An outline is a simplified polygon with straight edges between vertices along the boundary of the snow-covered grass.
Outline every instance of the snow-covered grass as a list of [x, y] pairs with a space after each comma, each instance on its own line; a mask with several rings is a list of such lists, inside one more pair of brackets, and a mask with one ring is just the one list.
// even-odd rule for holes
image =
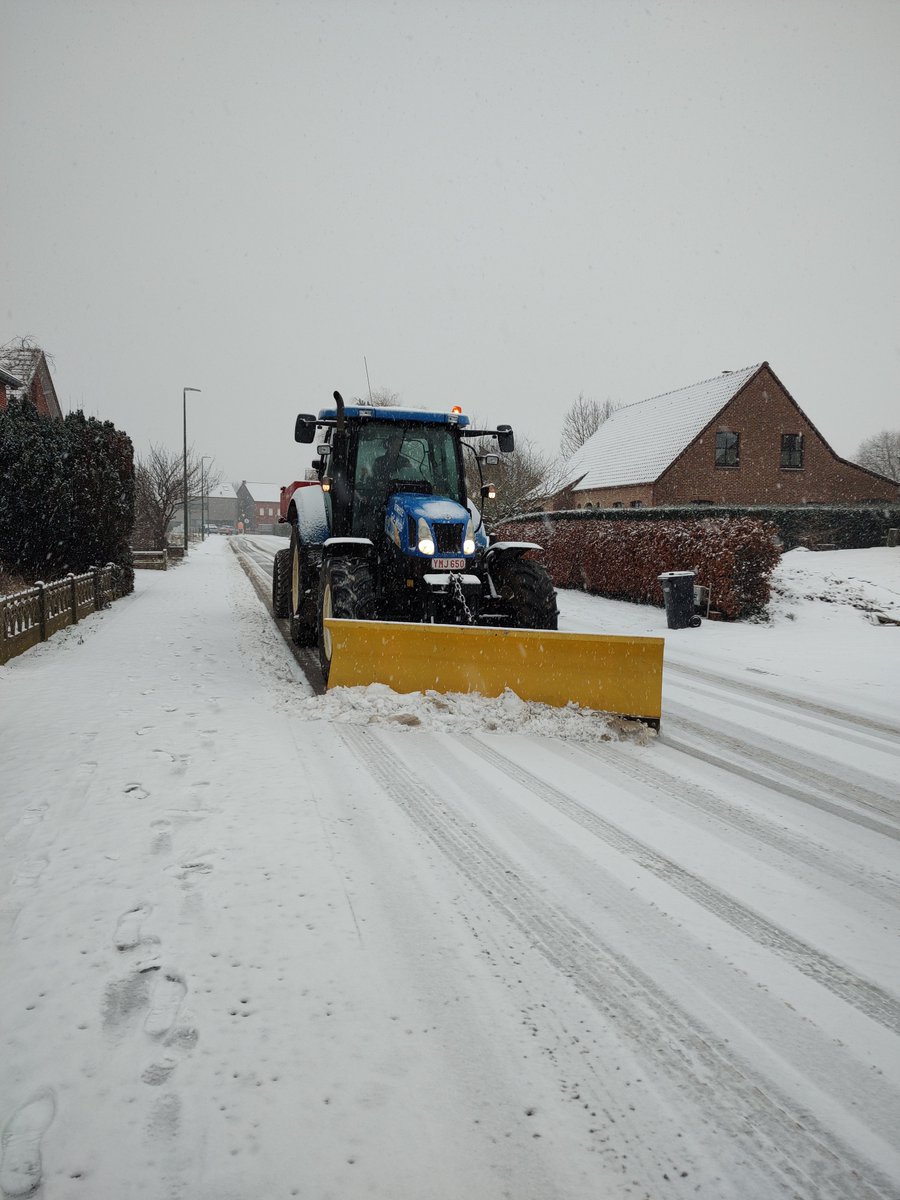
[[175, 570], [138, 573], [135, 593], [0, 669], [0, 947], [3, 969], [0, 1186], [8, 1196], [254, 1200], [340, 1197], [616, 1200], [689, 1196], [850, 1200], [900, 1195], [900, 984], [897, 933], [900, 627], [875, 623], [873, 611], [900, 616], [900, 550], [787, 554], [768, 623], [667, 631], [663, 611], [563, 593], [562, 628], [666, 636], [664, 723], [658, 739], [594, 714], [471, 697], [394, 696], [381, 687], [314, 695], [224, 539], [210, 539]]

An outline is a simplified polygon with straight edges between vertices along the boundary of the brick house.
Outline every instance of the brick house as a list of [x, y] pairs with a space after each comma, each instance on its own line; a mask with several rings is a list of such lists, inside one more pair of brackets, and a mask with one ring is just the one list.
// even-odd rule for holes
[[276, 484], [243, 481], [237, 490], [238, 506], [238, 519], [243, 521], [245, 529], [250, 532], [270, 533], [274, 531], [280, 512], [280, 485]]
[[5, 376], [14, 380], [13, 384], [6, 383], [0, 390], [0, 408], [6, 408], [9, 399], [23, 396], [31, 402], [40, 414], [54, 420], [63, 421], [63, 415], [51, 376], [46, 356], [43, 350], [33, 345], [26, 339], [17, 339], [0, 348], [0, 368]]
[[23, 386], [22, 381], [15, 376], [0, 368], [0, 412], [7, 407], [9, 393], [16, 394]]
[[766, 362], [618, 409], [574, 455], [565, 468], [566, 485], [543, 502], [546, 511], [593, 507], [643, 507], [686, 504], [769, 505], [773, 504], [896, 503], [900, 497], [898, 483], [840, 458], [805, 415]]

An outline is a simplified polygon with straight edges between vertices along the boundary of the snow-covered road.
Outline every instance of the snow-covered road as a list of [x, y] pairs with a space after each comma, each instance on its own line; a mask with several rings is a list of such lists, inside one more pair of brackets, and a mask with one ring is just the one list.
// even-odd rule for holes
[[[900, 1196], [900, 955], [898, 949], [900, 718], [897, 699], [900, 629], [866, 621], [865, 602], [894, 617], [900, 607], [900, 551], [786, 556], [773, 624], [665, 631], [662, 611], [563, 594], [561, 628], [667, 634], [663, 734], [646, 739], [595, 718], [502, 700], [396, 697], [380, 688], [315, 696], [224, 538], [210, 540], [175, 571], [139, 574], [136, 594], [0, 669], [3, 802], [0, 811], [0, 938], [3, 972], [0, 1186], [14, 1196], [39, 1183], [44, 1200], [143, 1196], [209, 1200], [458, 1198], [797, 1197], [838, 1200]], [[280, 539], [242, 539], [261, 572]], [[840, 584], [819, 575], [841, 558]]]

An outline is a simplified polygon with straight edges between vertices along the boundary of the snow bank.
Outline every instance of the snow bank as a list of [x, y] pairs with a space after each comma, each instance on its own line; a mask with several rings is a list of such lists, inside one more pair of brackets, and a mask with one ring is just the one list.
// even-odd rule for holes
[[535, 702], [524, 701], [509, 689], [495, 699], [476, 694], [442, 693], [434, 692], [399, 694], [382, 684], [373, 684], [366, 687], [332, 689], [323, 696], [302, 699], [296, 707], [304, 719], [353, 724], [386, 726], [402, 731], [425, 729], [457, 734], [474, 732], [513, 733], [586, 742], [627, 739], [644, 745], [656, 735], [641, 723], [571, 705], [562, 709]]

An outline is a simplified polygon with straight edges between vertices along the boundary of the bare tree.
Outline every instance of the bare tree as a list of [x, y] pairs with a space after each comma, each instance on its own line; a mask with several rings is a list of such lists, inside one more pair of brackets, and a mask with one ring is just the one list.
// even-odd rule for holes
[[[526, 437], [517, 436], [515, 452], [500, 455], [497, 465], [483, 465], [480, 470], [475, 455], [498, 454], [496, 439], [490, 438], [464, 439], [464, 444], [476, 453], [463, 449], [467, 492], [484, 515], [489, 528], [509, 517], [535, 510], [553, 475], [553, 461]], [[496, 498], [492, 500], [480, 498], [482, 482], [496, 484]], [[479, 422], [473, 418], [473, 425], [478, 427]]]
[[[157, 445], [151, 445], [150, 452], [137, 458], [135, 465], [135, 525], [133, 543], [136, 548], [161, 549], [165, 547], [168, 527], [176, 513], [183, 505], [184, 489], [184, 460], [181, 452], [173, 452]], [[221, 480], [221, 473], [212, 469], [212, 464], [202, 473], [200, 459], [190, 450], [187, 463], [188, 503], [199, 498], [201, 481], [205, 484], [207, 490], [216, 487]]]
[[354, 397], [352, 403], [356, 405], [360, 405], [376, 407], [396, 407], [399, 403], [400, 398], [399, 394], [386, 387], [382, 387], [371, 392], [369, 396], [365, 397]]
[[569, 459], [621, 405], [617, 402], [609, 398], [602, 402], [588, 398], [582, 392], [566, 412], [563, 423], [560, 447], [560, 455], [563, 460]]
[[900, 431], [885, 430], [864, 440], [856, 452], [855, 461], [860, 465], [900, 483]]

